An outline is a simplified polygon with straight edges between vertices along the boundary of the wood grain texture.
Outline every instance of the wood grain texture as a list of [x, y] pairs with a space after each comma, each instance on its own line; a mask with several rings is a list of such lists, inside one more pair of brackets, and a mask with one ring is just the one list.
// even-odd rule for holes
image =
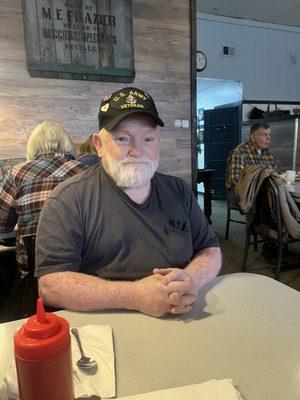
[[[0, 158], [15, 157], [23, 157], [28, 136], [36, 125], [46, 119], [55, 121], [64, 125], [69, 131], [75, 142], [82, 142], [93, 132], [98, 131], [97, 118], [98, 108], [102, 97], [109, 92], [117, 90], [128, 84], [105, 82], [89, 82], [70, 80], [32, 78], [27, 71], [24, 38], [24, 32], [21, 0], [1, 0], [0, 5]], [[191, 129], [174, 129], [174, 119], [190, 119], [190, 41], [189, 0], [133, 0], [133, 23], [134, 53], [136, 76], [132, 85], [146, 90], [154, 97], [161, 117], [166, 125], [161, 131], [160, 171], [179, 176], [190, 182], [191, 176]]]
[[25, 31], [25, 36], [27, 63], [30, 76], [37, 77], [95, 81], [104, 81], [117, 82], [120, 78], [125, 82], [131, 82], [134, 77], [132, 13], [132, 0], [22, 0], [23, 10], [23, 20]]

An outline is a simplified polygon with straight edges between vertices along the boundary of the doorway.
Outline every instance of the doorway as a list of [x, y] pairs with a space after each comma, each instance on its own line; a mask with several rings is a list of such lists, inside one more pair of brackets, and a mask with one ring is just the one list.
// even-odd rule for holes
[[[227, 157], [230, 150], [237, 146], [240, 142], [241, 104], [243, 97], [243, 89], [240, 81], [234, 81], [217, 79], [197, 78], [197, 166], [199, 169], [206, 168], [217, 170], [212, 174], [212, 197], [216, 199], [225, 199], [226, 195], [225, 182], [225, 174]], [[204, 190], [202, 182], [196, 186], [198, 193], [203, 193]]]

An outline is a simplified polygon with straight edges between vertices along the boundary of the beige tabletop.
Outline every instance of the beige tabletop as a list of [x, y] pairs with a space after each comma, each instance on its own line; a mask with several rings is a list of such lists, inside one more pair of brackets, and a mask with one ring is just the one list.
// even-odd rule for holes
[[[123, 311], [91, 313], [59, 312], [70, 322], [71, 326], [82, 326], [88, 324], [112, 324], [115, 347], [117, 382], [117, 395], [121, 396], [204, 382], [212, 378], [232, 378], [237, 385], [246, 400], [300, 400], [300, 296], [298, 292], [270, 278], [254, 274], [238, 273], [219, 277], [204, 288], [191, 313], [182, 317], [171, 316], [160, 319], [148, 317], [139, 313]], [[12, 355], [12, 334], [20, 324], [20, 320], [0, 325], [0, 357], [1, 361], [0, 374], [1, 382]]]

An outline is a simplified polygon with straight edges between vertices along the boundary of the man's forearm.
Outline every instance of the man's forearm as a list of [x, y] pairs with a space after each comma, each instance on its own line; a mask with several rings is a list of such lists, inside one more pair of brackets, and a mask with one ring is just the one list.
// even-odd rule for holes
[[45, 304], [56, 307], [60, 307], [75, 311], [89, 311], [105, 309], [115, 309], [119, 308], [128, 309], [137, 309], [133, 288], [134, 284], [133, 282], [110, 281], [86, 274], [74, 272], [59, 272], [46, 275], [39, 278], [39, 293]]
[[[151, 316], [160, 317], [168, 313], [172, 312], [172, 305], [169, 301], [170, 290], [162, 283], [163, 277], [159, 274], [149, 276], [133, 282], [117, 281], [110, 281], [86, 274], [75, 272], [59, 272], [46, 275], [39, 278], [39, 291], [44, 303], [56, 307], [60, 307], [75, 311], [93, 311], [107, 309], [123, 309], [139, 311]], [[182, 314], [188, 311], [189, 307], [182, 306], [176, 310], [176, 314]]]
[[196, 254], [191, 262], [185, 269], [187, 273], [191, 275], [196, 279], [198, 288], [200, 288], [213, 279], [219, 272], [221, 268], [222, 262], [222, 258], [221, 251], [219, 247], [213, 247], [202, 250]]

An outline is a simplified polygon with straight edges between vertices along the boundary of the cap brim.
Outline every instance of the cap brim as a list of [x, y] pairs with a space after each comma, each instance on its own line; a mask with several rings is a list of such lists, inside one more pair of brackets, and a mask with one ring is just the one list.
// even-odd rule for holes
[[150, 116], [158, 125], [163, 127], [164, 126], [164, 122], [158, 117], [154, 114], [148, 111], [137, 109], [130, 109], [132, 110], [125, 111], [121, 113], [117, 116], [106, 123], [104, 124], [99, 126], [99, 131], [100, 129], [104, 128], [109, 131], [110, 130], [114, 128], [119, 122], [129, 115], [136, 114], [142, 114]]

